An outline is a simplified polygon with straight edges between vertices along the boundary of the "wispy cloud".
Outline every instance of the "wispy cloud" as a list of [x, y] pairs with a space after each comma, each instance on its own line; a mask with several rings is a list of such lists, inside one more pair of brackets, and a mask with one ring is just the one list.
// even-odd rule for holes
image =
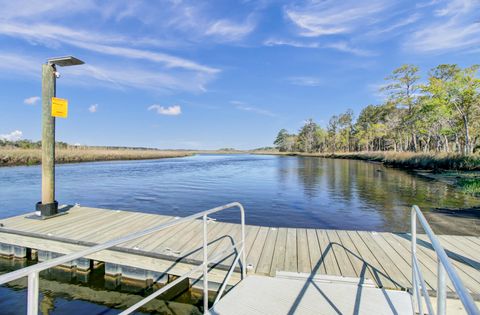
[[291, 84], [300, 86], [315, 87], [322, 85], [323, 81], [322, 79], [316, 77], [306, 76], [296, 76], [294, 77], [290, 77], [287, 79]]
[[[88, 67], [84, 66], [66, 68], [64, 71], [77, 77], [71, 79], [69, 83], [91, 85], [91, 78], [98, 80], [108, 87], [121, 89], [125, 87], [139, 88], [145, 90], [153, 90], [159, 92], [186, 91], [198, 93], [206, 91], [206, 84], [214, 78], [212, 75], [199, 73], [193, 74], [187, 71], [164, 71], [153, 69], [143, 69], [135, 67], [120, 67], [117, 65], [105, 66], [89, 65]], [[67, 75], [63, 78], [66, 79]]]
[[32, 96], [30, 97], [29, 97], [25, 99], [24, 100], [24, 104], [31, 105], [35, 105], [41, 98], [38, 96]]
[[366, 57], [378, 55], [375, 52], [358, 48], [353, 47], [348, 43], [344, 41], [339, 41], [341, 42], [336, 42], [330, 43], [325, 45], [326, 48], [329, 48], [337, 50], [342, 52], [349, 53], [359, 56], [364, 56]]
[[423, 53], [442, 53], [450, 51], [459, 50], [469, 51], [469, 49], [474, 50], [480, 46], [480, 22], [478, 14], [480, 10], [480, 2], [468, 0], [442, 1], [436, 8], [434, 15], [430, 21], [421, 25], [408, 39], [404, 45], [405, 49]]
[[416, 22], [421, 18], [421, 14], [417, 12], [415, 12], [407, 17], [402, 19], [397, 22], [391, 23], [390, 25], [381, 27], [376, 29], [369, 32], [368, 35], [372, 35], [376, 36], [392, 32], [396, 30], [402, 29], [406, 26], [410, 25]]
[[[221, 69], [181, 56], [170, 49], [168, 52], [160, 48], [168, 39], [164, 41], [162, 36], [157, 36], [158, 29], [146, 34], [153, 37], [134, 36], [127, 32], [118, 32], [114, 26], [100, 29], [85, 23], [77, 23], [75, 28], [68, 27], [59, 16], [66, 17], [88, 13], [89, 16], [113, 20], [117, 22], [125, 18], [154, 17], [152, 12], [145, 12], [145, 3], [130, 5], [106, 2], [99, 3], [91, 0], [79, 1], [53, 0], [47, 5], [40, 5], [34, 1], [27, 1], [20, 4], [0, 0], [0, 5], [8, 10], [0, 19], [0, 35], [21, 39], [31, 45], [42, 45], [52, 50], [79, 48], [89, 56], [95, 55], [94, 59], [84, 58], [87, 64], [73, 69], [62, 69], [62, 73], [67, 73], [77, 77], [77, 80], [69, 80], [67, 75], [64, 81], [76, 84], [95, 84], [100, 80], [104, 86], [116, 88], [132, 87], [162, 91], [182, 91], [201, 92], [206, 91], [206, 85], [217, 77]], [[45, 61], [30, 55], [22, 56], [5, 48], [0, 54], [0, 69], [8, 70], [9, 74], [39, 76], [38, 65]], [[229, 24], [227, 20], [221, 20], [216, 29], [218, 34], [209, 36], [219, 36], [223, 29], [226, 37], [229, 29], [240, 37], [241, 29], [236, 29], [234, 24]], [[202, 21], [203, 28], [197, 26], [198, 32], [205, 33], [207, 22], [210, 26], [219, 19], [209, 19], [205, 17]], [[177, 10], [177, 4], [166, 3], [162, 10], [173, 11]], [[61, 16], [55, 8], [65, 6], [73, 7]], [[172, 20], [160, 19], [163, 28]], [[198, 9], [195, 14], [195, 20], [202, 18]], [[188, 11], [186, 6], [180, 6], [187, 16]], [[78, 80], [79, 78], [93, 78], [97, 80]], [[114, 56], [120, 60], [112, 60], [107, 56]], [[177, 42], [186, 41], [179, 36]], [[109, 21], [110, 26], [117, 23]]]
[[339, 2], [340, 1], [305, 1], [299, 5], [289, 6], [285, 8], [285, 13], [289, 20], [295, 24], [299, 29], [299, 34], [302, 36], [311, 37], [350, 33], [358, 30], [359, 26], [375, 24], [377, 15], [387, 9], [390, 1], [384, 0], [356, 1], [351, 0]]
[[272, 39], [274, 38], [265, 40], [263, 44], [266, 46], [290, 46], [300, 48], [318, 48], [321, 46], [317, 43], [313, 42], [306, 42], [294, 40]]
[[88, 109], [90, 113], [96, 113], [98, 109], [98, 104], [92, 104]]
[[256, 114], [272, 117], [278, 116], [277, 115], [268, 110], [252, 106], [240, 101], [231, 101], [230, 103], [235, 106], [236, 109], [244, 111], [251, 112]]
[[27, 40], [33, 40], [48, 45], [62, 43], [103, 54], [119, 56], [125, 58], [146, 60], [163, 64], [168, 68], [180, 68], [193, 71], [197, 71], [209, 73], [217, 73], [221, 70], [203, 65], [187, 59], [159, 52], [155, 52], [143, 49], [124, 47], [118, 45], [102, 44], [103, 42], [128, 44], [130, 39], [109, 34], [105, 35], [96, 34], [93, 32], [74, 30], [64, 27], [54, 25], [42, 24], [37, 24], [32, 27], [26, 25], [7, 23], [0, 23], [0, 34], [16, 37], [21, 37]]
[[149, 106], [148, 109], [150, 111], [152, 110], [157, 112], [157, 114], [161, 115], [176, 116], [181, 114], [181, 108], [179, 105], [175, 105], [167, 107], [162, 106], [154, 104], [154, 105]]
[[[41, 73], [41, 68], [40, 71], [38, 65], [42, 63], [41, 59], [30, 56], [30, 57], [17, 53], [9, 53], [0, 51], [0, 67], [4, 72], [8, 70], [9, 74], [20, 74], [30, 76], [40, 77]], [[3, 73], [4, 75], [7, 73]]]
[[297, 48], [325, 49], [334, 49], [343, 52], [349, 53], [354, 55], [367, 57], [377, 55], [376, 53], [368, 50], [358, 48], [351, 46], [348, 42], [344, 41], [340, 41], [321, 44], [317, 42], [309, 42], [294, 40], [269, 39], [262, 43], [266, 46], [289, 46]]
[[382, 82], [378, 82], [376, 83], [371, 83], [366, 86], [367, 89], [369, 93], [373, 95], [378, 101], [383, 101], [386, 99], [387, 95], [385, 91], [383, 90], [388, 84], [389, 83]]
[[23, 134], [22, 131], [18, 130], [16, 130], [6, 134], [0, 134], [0, 140], [12, 141], [16, 141], [21, 139]]
[[[101, 67], [91, 62], [84, 65], [75, 67], [69, 67], [61, 69], [62, 73], [62, 82], [72, 85], [84, 85], [88, 86], [101, 84], [104, 87], [123, 90], [126, 88], [136, 88], [164, 93], [170, 93], [176, 91], [185, 91], [199, 93], [207, 91], [206, 85], [216, 77], [209, 73], [192, 73], [191, 71], [179, 70], [163, 70], [153, 67], [147, 69], [131, 66], [121, 66], [105, 62]], [[39, 78], [41, 74], [41, 70], [38, 66], [45, 61], [33, 56], [28, 56], [20, 54], [7, 54], [0, 52], [0, 75], [5, 76], [16, 75]]]
[[207, 35], [213, 36], [218, 38], [219, 37], [225, 41], [236, 41], [242, 39], [249, 34], [255, 29], [255, 24], [253, 21], [253, 17], [248, 17], [246, 21], [242, 23], [235, 23], [230, 20], [226, 19], [222, 19], [215, 22], [209, 26], [205, 33]]

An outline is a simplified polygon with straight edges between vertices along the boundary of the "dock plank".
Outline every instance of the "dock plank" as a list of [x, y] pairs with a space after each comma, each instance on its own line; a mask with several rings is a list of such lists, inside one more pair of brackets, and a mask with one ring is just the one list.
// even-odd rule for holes
[[327, 274], [332, 275], [342, 276], [342, 274], [333, 251], [332, 245], [331, 245], [325, 230], [316, 230], [319, 243], [322, 251], [322, 255], [325, 266], [326, 272]]
[[285, 258], [286, 250], [287, 232], [287, 228], [279, 228], [276, 241], [272, 260], [272, 264], [270, 268], [270, 275], [275, 276], [277, 271], [285, 271]]
[[269, 228], [267, 227], [260, 227], [260, 228], [256, 237], [255, 240], [252, 245], [249, 253], [247, 257], [247, 264], [251, 264], [253, 266], [253, 270], [255, 273], [258, 266], [258, 262], [260, 258], [262, 250], [264, 246], [265, 242], [268, 232]]
[[278, 228], [270, 228], [266, 239], [265, 244], [260, 257], [256, 271], [257, 274], [265, 275], [269, 275], [271, 269], [274, 253], [278, 232]]
[[303, 273], [310, 273], [312, 270], [310, 259], [308, 243], [306, 231], [305, 229], [297, 229], [297, 262], [298, 272]]
[[346, 252], [347, 256], [352, 264], [354, 268], [356, 275], [360, 278], [373, 280], [374, 278], [370, 270], [358, 251], [352, 241], [348, 235], [347, 231], [337, 230], [336, 232], [339, 237], [340, 241]]
[[285, 253], [285, 271], [296, 272], [298, 272], [298, 268], [297, 247], [297, 230], [294, 228], [288, 228], [287, 231], [286, 252]]
[[400, 271], [398, 267], [398, 264], [393, 261], [378, 244], [371, 236], [372, 232], [358, 231], [358, 234], [365, 244], [375, 256], [375, 257], [384, 270], [389, 274], [390, 278], [394, 281], [396, 286], [400, 287], [401, 289], [405, 289], [409, 287], [411, 283], [405, 275], [405, 274]]
[[[432, 287], [436, 288], [437, 271], [437, 267], [436, 260], [432, 259], [431, 255], [429, 253], [425, 253], [421, 248], [422, 247], [417, 247], [417, 257], [419, 261], [419, 265], [425, 280], [429, 278], [432, 279], [428, 281]], [[390, 233], [383, 234], [387, 240], [391, 239], [395, 241], [395, 243], [403, 248], [408, 253], [408, 257], [411, 257], [411, 243], [409, 239], [402, 237], [403, 233], [394, 234]], [[453, 285], [447, 278], [447, 287], [449, 291], [454, 291]], [[428, 276], [431, 272], [432, 276]]]
[[315, 274], [326, 274], [325, 264], [322, 258], [322, 251], [320, 247], [315, 229], [307, 229], [307, 239], [309, 248], [310, 260], [312, 268], [312, 272]]
[[[404, 276], [403, 278], [406, 282], [405, 283], [405, 288], [411, 288], [412, 284], [410, 279], [412, 274], [412, 269], [408, 259], [410, 256], [401, 256], [383, 237], [380, 233], [368, 233], [373, 242], [375, 242], [380, 250], [384, 251], [385, 255], [391, 259], [391, 260]], [[426, 280], [425, 280], [430, 287], [428, 288], [433, 290], [433, 286]]]
[[332, 250], [338, 263], [341, 272], [343, 276], [350, 277], [356, 277], [358, 276], [340, 240], [336, 231], [332, 230], [327, 230], [327, 236], [330, 242]]
[[394, 279], [390, 275], [381, 265], [376, 258], [365, 244], [356, 231], [348, 231], [347, 234], [351, 239], [361, 256], [364, 261], [374, 277], [373, 280], [380, 286], [386, 288], [391, 288], [395, 289], [400, 287]]
[[[447, 242], [443, 239], [442, 245], [446, 251], [448, 256], [450, 257], [450, 261], [457, 270], [457, 272], [467, 288], [472, 292], [478, 294], [480, 286], [480, 272], [478, 268], [480, 264], [477, 264], [477, 268], [471, 266], [473, 261], [463, 255], [468, 255], [461, 251], [458, 247]], [[433, 248], [427, 248], [421, 245], [417, 245], [417, 252], [419, 248], [429, 254], [432, 260], [437, 261], [436, 255], [433, 250]], [[431, 247], [429, 240], [425, 237], [421, 236], [418, 238], [427, 243]]]

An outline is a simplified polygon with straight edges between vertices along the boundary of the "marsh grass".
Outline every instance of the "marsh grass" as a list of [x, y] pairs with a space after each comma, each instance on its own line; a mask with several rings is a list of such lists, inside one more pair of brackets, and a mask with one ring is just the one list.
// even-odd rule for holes
[[310, 154], [298, 153], [298, 155], [307, 156], [317, 156], [331, 158], [353, 159], [380, 162], [386, 165], [406, 169], [435, 170], [451, 170], [474, 171], [480, 170], [480, 155], [476, 154], [468, 156], [458, 154], [434, 153], [392, 152], [356, 152], [346, 153], [317, 153]]
[[[182, 157], [192, 155], [192, 153], [187, 151], [146, 150], [140, 149], [130, 149], [94, 148], [84, 147], [74, 148], [56, 148], [56, 163], [70, 163], [83, 162], [100, 161], [123, 160], [157, 159], [161, 158]], [[27, 165], [35, 165], [41, 163], [41, 149], [0, 148], [0, 166]]]
[[466, 193], [474, 195], [480, 196], [480, 177], [473, 177], [469, 178], [462, 178], [457, 181], [457, 185]]

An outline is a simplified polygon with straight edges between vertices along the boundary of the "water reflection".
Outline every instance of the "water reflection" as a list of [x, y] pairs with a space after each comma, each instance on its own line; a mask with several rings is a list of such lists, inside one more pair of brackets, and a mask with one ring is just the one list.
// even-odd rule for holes
[[[199, 155], [185, 158], [142, 161], [125, 161], [58, 165], [57, 170], [57, 199], [64, 203], [72, 204], [77, 203], [94, 207], [130, 210], [179, 216], [187, 215], [235, 200], [243, 203], [247, 212], [247, 223], [258, 225], [313, 228], [351, 229], [385, 231], [407, 231], [409, 227], [409, 209], [412, 204], [417, 204], [430, 216], [437, 216], [433, 222], [435, 230], [446, 233], [454, 231], [458, 218], [438, 214], [435, 209], [456, 209], [471, 208], [479, 205], [479, 199], [466, 195], [443, 183], [432, 181], [401, 170], [386, 168], [379, 164], [358, 161], [326, 159], [311, 157], [241, 155]], [[40, 194], [40, 167], [22, 167], [0, 168], [0, 218], [31, 211]], [[217, 219], [232, 222], [238, 222], [238, 214], [234, 211], [219, 213]]]
[[[417, 204], [428, 213], [433, 209], [452, 209], [456, 210], [478, 206], [478, 199], [464, 194], [456, 189], [443, 183], [424, 178], [402, 170], [387, 168], [381, 164], [339, 159], [326, 159], [310, 157], [296, 158], [297, 179], [302, 186], [304, 194], [311, 206], [322, 203], [322, 200], [328, 200], [324, 208], [317, 209], [330, 217], [337, 217], [336, 222], [342, 222], [342, 228], [349, 229], [358, 229], [358, 226], [376, 226], [376, 230], [397, 231], [407, 231], [409, 227], [410, 211], [411, 204]], [[472, 220], [472, 234], [476, 234], [479, 220]], [[284, 176], [277, 176], [281, 182], [289, 179]], [[447, 232], [448, 227], [444, 226], [440, 230]], [[285, 161], [279, 165], [290, 167]], [[452, 223], [451, 231], [455, 231], [454, 223]], [[284, 170], [279, 170], [279, 174], [287, 173]], [[287, 186], [285, 182], [282, 186]], [[336, 211], [331, 211], [332, 207]]]
[[[87, 274], [68, 269], [54, 268], [40, 272], [40, 285], [39, 306], [40, 314], [46, 315], [61, 314], [117, 314], [122, 310], [138, 302], [153, 292], [151, 286], [144, 288], [123, 282], [112, 289], [109, 288], [109, 282], [105, 280], [103, 270], [95, 270]], [[135, 314], [166, 314], [187, 315], [202, 314], [197, 306], [201, 304], [201, 294], [187, 289], [181, 293], [178, 289], [176, 295], [162, 296], [148, 303], [142, 308], [142, 312], [135, 312]], [[13, 281], [9, 282], [7, 286], [0, 286], [0, 314], [26, 314], [25, 300], [27, 284], [26, 277]], [[0, 274], [12, 271], [33, 264], [33, 261], [0, 258]]]

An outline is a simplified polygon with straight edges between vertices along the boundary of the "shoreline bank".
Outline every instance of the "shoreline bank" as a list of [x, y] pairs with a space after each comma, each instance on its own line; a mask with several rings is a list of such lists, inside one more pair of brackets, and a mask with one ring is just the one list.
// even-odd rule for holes
[[414, 170], [445, 171], [480, 171], [480, 155], [465, 156], [458, 154], [451, 154], [441, 153], [437, 154], [404, 152], [356, 152], [322, 153], [286, 152], [252, 152], [255, 154], [266, 154], [277, 155], [294, 156], [315, 157], [341, 159], [347, 159], [360, 160], [372, 162], [378, 162], [391, 167]]
[[[150, 150], [134, 149], [109, 149], [87, 148], [76, 149], [74, 148], [57, 148], [55, 160], [57, 164], [79, 163], [86, 162], [114, 161], [129, 160], [142, 160], [168, 158], [185, 157], [194, 155], [196, 153], [189, 151]], [[41, 164], [41, 149], [0, 148], [0, 167], [17, 166], [28, 166]]]

